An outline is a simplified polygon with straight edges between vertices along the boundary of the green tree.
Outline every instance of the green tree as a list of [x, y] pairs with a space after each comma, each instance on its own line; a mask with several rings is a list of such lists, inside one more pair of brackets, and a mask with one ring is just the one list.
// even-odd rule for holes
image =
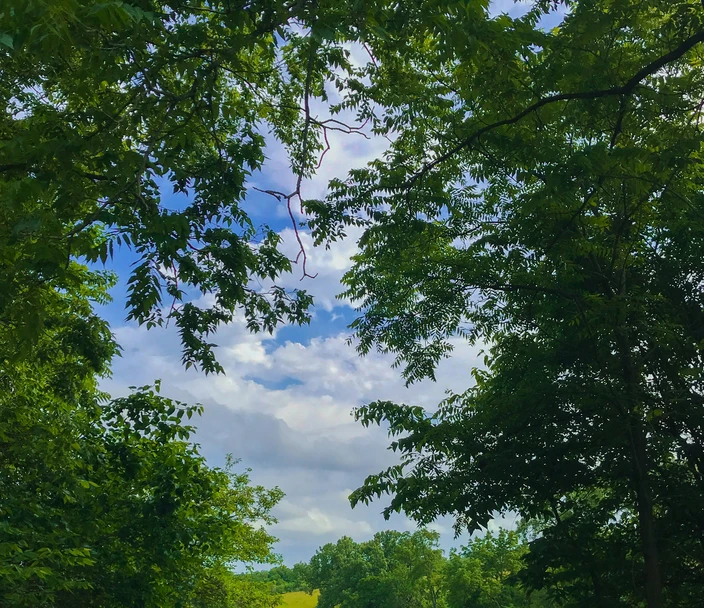
[[66, 575], [67, 570], [92, 566], [90, 550], [73, 528], [74, 524], [81, 526], [71, 515], [74, 506], [91, 497], [92, 488], [86, 477], [84, 433], [91, 431], [91, 423], [97, 416], [97, 401], [103, 397], [97, 390], [97, 379], [108, 371], [107, 364], [117, 348], [106, 324], [92, 313], [90, 300], [104, 297], [107, 281], [92, 283], [88, 279], [79, 289], [57, 295], [50, 301], [49, 316], [39, 338], [22, 361], [14, 359], [13, 327], [0, 323], [0, 523], [0, 594], [7, 605], [40, 605], [57, 591], [77, 589], [86, 585], [84, 580]]
[[[307, 3], [212, 0], [107, 0], [9, 0], [0, 6], [0, 197], [0, 447], [0, 594], [7, 605], [169, 606], [191, 601], [193, 590], [209, 581], [226, 603], [238, 605], [263, 599], [261, 588], [223, 573], [233, 560], [271, 562], [271, 537], [253, 526], [255, 521], [271, 521], [269, 511], [281, 493], [250, 486], [247, 475], [209, 468], [188, 440], [191, 430], [181, 419], [198, 411], [145, 390], [112, 402], [96, 388], [117, 349], [106, 324], [91, 311], [94, 302], [103, 303], [115, 277], [94, 270], [117, 250], [136, 261], [127, 280], [127, 317], [149, 327], [174, 322], [180, 334], [185, 366], [198, 365], [207, 372], [220, 371], [208, 336], [240, 310], [252, 331], [271, 330], [281, 322], [307, 322], [311, 298], [301, 290], [286, 291], [275, 284], [281, 274], [292, 270], [292, 263], [279, 249], [280, 237], [267, 226], [256, 226], [246, 212], [247, 179], [263, 166], [266, 131], [288, 149], [295, 181], [283, 204], [299, 203], [302, 179], [316, 166], [327, 129], [346, 126], [318, 121], [309, 111], [312, 99], [325, 97], [324, 84], [348, 68], [346, 54], [325, 21], [337, 21], [330, 7], [319, 15]], [[164, 193], [181, 195], [169, 209], [164, 206]], [[200, 308], [192, 300], [206, 293], [211, 303]], [[263, 290], [258, 280], [275, 286]]]
[[[326, 7], [282, 0], [129, 0], [7, 0], [0, 9], [0, 104], [0, 197], [0, 321], [15, 328], [14, 340], [19, 345], [34, 338], [45, 320], [49, 302], [57, 291], [74, 289], [88, 280], [81, 261], [107, 263], [116, 248], [129, 249], [136, 262], [128, 278], [127, 316], [150, 327], [173, 321], [181, 332], [184, 364], [198, 364], [207, 372], [220, 370], [207, 336], [241, 309], [252, 331], [271, 330], [280, 322], [307, 322], [310, 297], [302, 290], [256, 289], [257, 280], [273, 281], [291, 269], [291, 261], [279, 250], [280, 236], [268, 227], [255, 225], [246, 211], [247, 178], [263, 167], [266, 131], [288, 148], [295, 178], [291, 193], [273, 193], [290, 206], [301, 198], [301, 180], [315, 168], [327, 129], [351, 130], [342, 123], [317, 120], [309, 110], [313, 98], [327, 99], [323, 83], [338, 81], [350, 63], [331, 26], [345, 10], [334, 2]], [[211, 306], [197, 307], [191, 300], [198, 294], [213, 294]], [[165, 192], [184, 195], [169, 208], [162, 203]]]
[[291, 568], [284, 565], [276, 566], [271, 569], [247, 573], [239, 575], [242, 579], [270, 584], [275, 593], [281, 594], [296, 591], [307, 591], [309, 586], [308, 581], [310, 568], [308, 563], [301, 562], [296, 564]]
[[530, 589], [522, 586], [519, 577], [525, 566], [524, 559], [528, 553], [528, 547], [517, 532], [501, 529], [496, 536], [489, 531], [484, 537], [477, 537], [459, 551], [453, 551], [448, 559], [444, 580], [449, 608], [488, 608], [497, 606], [511, 608], [545, 607], [554, 605], [540, 594], [532, 594]]
[[[550, 596], [560, 605], [572, 608], [634, 606], [642, 605], [640, 592], [645, 582], [633, 556], [639, 554], [638, 517], [633, 508], [623, 509], [624, 499], [615, 488], [590, 490], [572, 493], [553, 505], [551, 512], [529, 522], [527, 527], [531, 532], [530, 551], [525, 554], [526, 567], [518, 575], [527, 588], [548, 590]], [[672, 605], [694, 607], [698, 605], [704, 580], [702, 576], [700, 550], [687, 521], [691, 521], [690, 515], [678, 512], [682, 507], [681, 492], [688, 489], [678, 487], [677, 473], [665, 480], [667, 488], [658, 488], [657, 494], [665, 505], [670, 504], [673, 511], [658, 514], [658, 527], [661, 531], [662, 547], [661, 556], [669, 600]], [[697, 497], [690, 497], [687, 508], [698, 503]], [[620, 493], [627, 492], [629, 488], [622, 488]]]
[[[619, 498], [612, 516], [628, 511], [637, 530], [639, 548], [627, 554], [632, 570], [640, 571], [634, 602], [646, 601], [649, 608], [676, 605], [682, 584], [671, 569], [678, 559], [701, 569], [704, 557], [699, 547], [691, 554], [668, 542], [665, 533], [685, 525], [698, 536], [703, 485], [702, 348], [704, 321], [701, 285], [704, 281], [701, 102], [704, 97], [704, 11], [697, 1], [587, 0], [570, 2], [535, 2], [523, 17], [490, 16], [485, 2], [379, 4], [375, 13], [379, 28], [365, 32], [367, 45], [376, 60], [367, 67], [367, 80], [348, 97], [391, 142], [385, 157], [333, 184], [327, 202], [309, 204], [317, 240], [334, 239], [349, 223], [367, 226], [344, 294], [360, 303], [361, 317], [353, 324], [363, 354], [375, 347], [395, 354], [409, 382], [430, 376], [458, 339], [487, 346], [486, 370], [475, 372], [475, 387], [450, 397], [433, 414], [391, 403], [374, 403], [357, 411], [362, 423], [388, 423], [403, 464], [369, 477], [352, 502], [367, 501], [389, 491], [393, 496], [388, 512], [402, 509], [424, 524], [441, 514], [455, 514], [459, 527], [480, 528], [498, 511], [515, 510], [525, 517], [542, 516], [574, 492], [602, 488]], [[557, 15], [558, 27], [546, 31], [540, 23]]]
[[271, 586], [266, 583], [235, 575], [232, 571], [221, 567], [210, 570], [205, 577], [198, 582], [191, 605], [194, 608], [274, 608], [281, 603], [281, 596], [271, 590]]
[[[160, 397], [146, 388], [105, 405], [82, 404], [80, 409], [57, 412], [57, 404], [45, 398], [30, 409], [26, 404], [17, 414], [28, 418], [26, 435], [5, 439], [6, 450], [0, 471], [3, 523], [0, 538], [0, 594], [7, 606], [39, 606], [49, 602], [56, 606], [175, 606], [189, 598], [197, 584], [215, 567], [225, 568], [236, 562], [272, 562], [272, 538], [256, 522], [274, 523], [269, 513], [281, 496], [281, 492], [250, 485], [247, 473], [235, 473], [231, 464], [224, 470], [210, 468], [187, 438], [193, 429], [180, 421], [198, 410]], [[10, 404], [2, 403], [2, 412], [19, 410], [17, 397]], [[16, 422], [8, 427], [17, 430]]]
[[[104, 298], [109, 281], [105, 280], [56, 294], [47, 310], [44, 327], [23, 359], [14, 359], [13, 328], [0, 324], [0, 583], [3, 606], [23, 608], [44, 606], [161, 607], [182, 605], [209, 573], [237, 562], [273, 562], [272, 537], [259, 527], [259, 522], [274, 522], [269, 514], [282, 492], [250, 485], [247, 473], [235, 473], [232, 461], [225, 470], [209, 468], [189, 439], [193, 429], [185, 422], [200, 410], [159, 396], [155, 390], [146, 386], [123, 398], [111, 400], [96, 388], [117, 348], [105, 322], [93, 315], [90, 301]], [[239, 584], [240, 595], [249, 593], [247, 586]]]
[[372, 540], [362, 543], [357, 543], [345, 536], [336, 543], [322, 546], [311, 559], [309, 579], [311, 589], [316, 588], [321, 590], [317, 605], [321, 608], [352, 608], [395, 607], [399, 608], [428, 607], [436, 608], [443, 605], [439, 590], [439, 574], [444, 560], [441, 550], [437, 548], [439, 534], [422, 530], [411, 534], [389, 531], [377, 533]]

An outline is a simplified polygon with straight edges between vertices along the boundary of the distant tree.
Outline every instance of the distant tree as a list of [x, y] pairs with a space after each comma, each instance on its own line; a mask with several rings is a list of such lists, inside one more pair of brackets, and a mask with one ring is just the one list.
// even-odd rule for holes
[[544, 593], [531, 593], [532, 589], [522, 585], [519, 576], [525, 567], [524, 560], [528, 553], [528, 547], [517, 532], [502, 529], [495, 535], [489, 532], [484, 536], [475, 538], [465, 547], [451, 553], [445, 569], [444, 586], [447, 596], [447, 608], [488, 608], [497, 606], [515, 608], [545, 608], [556, 605], [545, 597]]
[[212, 569], [197, 583], [189, 608], [274, 608], [281, 603], [281, 595], [272, 592], [271, 586], [266, 583], [243, 578], [234, 574], [231, 570], [221, 567]]
[[436, 608], [443, 605], [439, 592], [439, 575], [444, 559], [437, 545], [439, 537], [437, 533], [422, 530], [411, 534], [389, 531], [377, 533], [372, 540], [362, 543], [355, 543], [352, 539], [344, 537], [335, 544], [329, 544], [319, 549], [311, 561], [310, 586], [320, 590], [319, 608], [364, 608], [385, 607], [396, 608], [429, 607]]
[[302, 562], [295, 564], [291, 569], [284, 565], [274, 567], [268, 570], [262, 570], [238, 575], [239, 578], [268, 584], [274, 592], [282, 594], [294, 591], [304, 591], [308, 590], [308, 576], [310, 567], [307, 563]]

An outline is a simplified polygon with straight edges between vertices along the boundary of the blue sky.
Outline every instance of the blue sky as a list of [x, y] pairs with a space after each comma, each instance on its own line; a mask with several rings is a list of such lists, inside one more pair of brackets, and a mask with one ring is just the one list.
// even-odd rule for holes
[[[251, 467], [253, 482], [280, 487], [287, 495], [275, 512], [280, 522], [271, 530], [280, 540], [276, 548], [287, 564], [309, 559], [318, 547], [348, 534], [361, 542], [383, 528], [411, 529], [415, 527], [404, 516], [385, 523], [380, 515], [384, 502], [352, 510], [346, 497], [363, 482], [366, 475], [376, 473], [395, 461], [383, 429], [365, 429], [352, 420], [351, 408], [382, 397], [434, 408], [447, 388], [464, 389], [471, 368], [477, 363], [476, 352], [466, 347], [444, 366], [437, 384], [426, 383], [406, 390], [397, 370], [392, 370], [390, 357], [374, 354], [361, 359], [347, 342], [349, 324], [356, 314], [349, 303], [334, 298], [341, 290], [340, 279], [356, 249], [356, 236], [328, 250], [313, 248], [308, 233], [302, 234], [309, 256], [309, 271], [318, 277], [301, 279], [300, 267], [282, 281], [289, 287], [300, 286], [312, 292], [316, 301], [311, 325], [282, 327], [272, 335], [249, 335], [240, 317], [217, 333], [218, 358], [225, 368], [225, 375], [209, 376], [181, 367], [179, 339], [173, 328], [148, 330], [124, 321], [124, 285], [132, 258], [127, 252], [119, 252], [113, 265], [122, 280], [113, 291], [115, 301], [104, 309], [124, 353], [114, 363], [113, 376], [103, 384], [113, 395], [124, 394], [129, 386], [147, 384], [161, 378], [163, 394], [188, 402], [201, 402], [205, 407], [195, 439], [212, 465], [222, 465], [228, 452], [242, 459], [241, 467]], [[319, 177], [304, 186], [308, 196], [314, 196], [333, 174], [362, 163], [380, 151], [378, 142], [357, 143], [340, 137]], [[294, 253], [296, 245], [290, 222], [265, 199], [260, 218], [282, 234], [285, 247]], [[266, 187], [280, 187], [293, 176], [278, 167], [284, 153], [272, 145], [270, 167], [257, 179]], [[436, 528], [444, 533], [446, 546], [452, 544], [451, 522], [440, 522]]]
[[[309, 272], [319, 276], [302, 280], [300, 267], [282, 281], [286, 287], [302, 287], [313, 293], [316, 303], [311, 326], [281, 328], [273, 335], [249, 335], [240, 318], [218, 332], [214, 340], [226, 374], [207, 377], [193, 370], [184, 371], [180, 363], [180, 344], [173, 328], [147, 331], [124, 321], [124, 285], [132, 259], [127, 252], [119, 251], [112, 266], [122, 281], [113, 291], [115, 302], [103, 309], [124, 352], [115, 362], [112, 378], [103, 384], [113, 395], [126, 394], [128, 386], [148, 384], [161, 378], [163, 394], [185, 401], [202, 403], [205, 407], [196, 438], [212, 465], [222, 465], [228, 452], [242, 459], [242, 467], [251, 467], [253, 482], [280, 487], [287, 495], [275, 511], [279, 523], [271, 529], [280, 540], [276, 548], [287, 564], [309, 559], [319, 546], [346, 534], [361, 542], [383, 528], [414, 529], [413, 524], [401, 515], [385, 523], [379, 514], [386, 503], [382, 500], [367, 507], [350, 508], [347, 496], [370, 475], [395, 462], [383, 429], [365, 429], [351, 420], [351, 408], [376, 399], [388, 399], [433, 408], [444, 396], [446, 389], [466, 390], [472, 369], [481, 361], [479, 350], [457, 341], [454, 356], [439, 367], [436, 383], [424, 382], [407, 390], [388, 356], [373, 354], [361, 359], [347, 342], [347, 324], [356, 317], [350, 303], [334, 298], [341, 290], [340, 277], [350, 265], [349, 259], [355, 252], [357, 234], [327, 250], [313, 248], [308, 233], [301, 233], [309, 255]], [[322, 198], [328, 179], [345, 175], [350, 168], [361, 165], [381, 154], [387, 142], [334, 133], [331, 148], [316, 178], [303, 184], [305, 198]], [[295, 258], [296, 244], [285, 207], [267, 195], [250, 191], [246, 205], [255, 223], [266, 223], [282, 234], [286, 250]], [[252, 185], [291, 192], [294, 183], [284, 151], [272, 142], [264, 172], [253, 177]], [[450, 520], [440, 520], [433, 527], [441, 532], [445, 548], [454, 544]], [[525, 10], [509, 1], [495, 4], [496, 12]], [[180, 205], [179, 199], [165, 195], [164, 205]]]
[[[361, 542], [383, 528], [413, 529], [414, 525], [401, 515], [387, 523], [380, 515], [384, 501], [352, 510], [346, 497], [362, 483], [366, 475], [378, 472], [395, 461], [383, 429], [365, 429], [352, 420], [351, 409], [380, 397], [434, 408], [447, 388], [462, 390], [477, 359], [477, 351], [461, 345], [456, 356], [441, 368], [438, 384], [425, 383], [406, 390], [398, 370], [391, 369], [391, 357], [374, 354], [361, 359], [347, 342], [349, 324], [356, 314], [349, 303], [334, 298], [341, 290], [340, 279], [356, 249], [356, 235], [328, 250], [313, 248], [308, 233], [301, 233], [309, 256], [309, 271], [318, 277], [301, 279], [300, 267], [282, 281], [288, 287], [302, 286], [313, 294], [316, 302], [311, 325], [282, 327], [272, 335], [250, 335], [240, 317], [217, 333], [218, 358], [225, 368], [225, 375], [207, 376], [180, 366], [180, 343], [173, 328], [146, 330], [124, 320], [124, 285], [132, 258], [126, 251], [119, 252], [112, 266], [122, 279], [113, 292], [115, 301], [103, 309], [124, 352], [113, 365], [113, 376], [103, 384], [113, 395], [125, 394], [128, 386], [148, 384], [161, 378], [163, 394], [188, 402], [201, 402], [205, 407], [195, 439], [212, 465], [222, 465], [228, 452], [242, 459], [241, 466], [252, 468], [252, 481], [268, 486], [279, 486], [287, 495], [275, 512], [280, 523], [271, 529], [280, 540], [276, 548], [287, 564], [309, 559], [318, 547], [347, 534]], [[328, 179], [376, 156], [382, 149], [381, 142], [338, 137], [316, 179], [303, 185], [305, 196], [316, 197], [323, 193]], [[282, 234], [285, 248], [295, 257], [296, 244], [289, 218], [265, 196], [255, 193], [251, 201], [255, 221], [264, 221]], [[273, 144], [269, 151], [270, 160], [263, 174], [253, 178], [262, 186], [283, 189], [293, 181], [282, 150]], [[446, 546], [452, 544], [451, 522], [439, 522], [436, 528], [443, 533]]]

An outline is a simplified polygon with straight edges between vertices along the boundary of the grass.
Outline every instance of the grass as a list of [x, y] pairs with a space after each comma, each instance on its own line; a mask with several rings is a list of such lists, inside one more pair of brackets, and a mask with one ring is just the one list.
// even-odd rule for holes
[[314, 608], [317, 604], [317, 599], [320, 591], [315, 590], [312, 596], [302, 591], [286, 593], [282, 597], [282, 603], [279, 605], [283, 608]]

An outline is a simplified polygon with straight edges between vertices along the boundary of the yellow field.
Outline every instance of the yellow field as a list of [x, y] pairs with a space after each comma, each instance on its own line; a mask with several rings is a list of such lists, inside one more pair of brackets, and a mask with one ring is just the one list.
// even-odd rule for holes
[[316, 589], [312, 596], [304, 592], [293, 592], [287, 593], [282, 596], [283, 602], [279, 605], [283, 608], [315, 608], [319, 593]]

